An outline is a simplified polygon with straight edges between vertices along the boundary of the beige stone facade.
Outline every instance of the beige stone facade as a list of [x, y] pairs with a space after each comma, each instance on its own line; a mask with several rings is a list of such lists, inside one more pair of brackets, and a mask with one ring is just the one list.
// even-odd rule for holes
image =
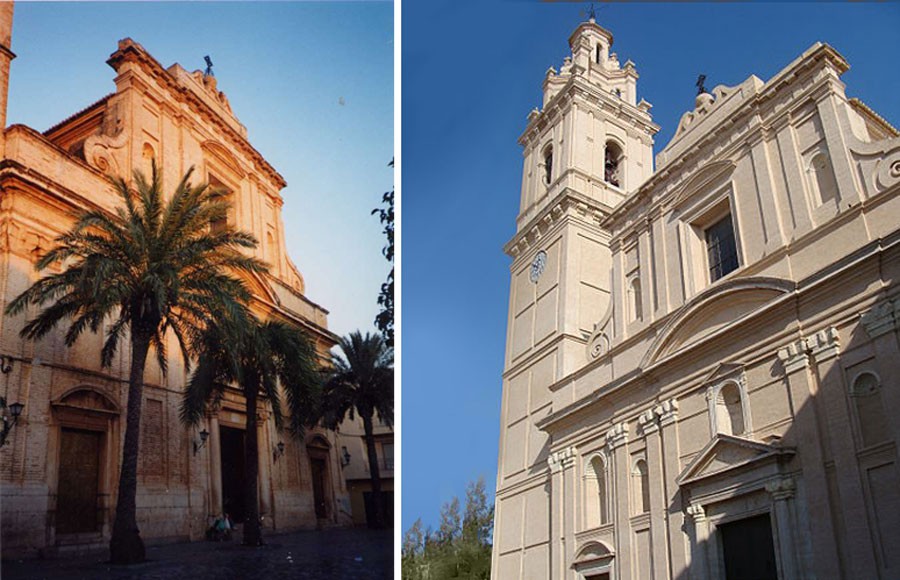
[[503, 395], [492, 578], [499, 579], [735, 579], [737, 569], [753, 578], [900, 578], [900, 469], [898, 465], [900, 378], [900, 133], [861, 102], [847, 97], [840, 78], [849, 65], [832, 47], [816, 43], [767, 82], [753, 76], [736, 86], [718, 86], [697, 96], [695, 109], [684, 114], [670, 143], [652, 159], [653, 125], [649, 103], [637, 100], [635, 67], [611, 54], [612, 35], [592, 20], [579, 26], [569, 40], [573, 55], [545, 77], [543, 108], [532, 112], [520, 141], [525, 153], [518, 231], [505, 249], [513, 260]]
[[[357, 414], [353, 420], [348, 417], [341, 423], [338, 433], [338, 443], [341, 447], [341, 455], [344, 460], [343, 474], [350, 497], [352, 517], [354, 525], [361, 526], [369, 525], [372, 517], [370, 504], [372, 488], [370, 469], [364, 436], [365, 432], [362, 420]], [[380, 421], [376, 415], [373, 419], [373, 427], [384, 508], [383, 513], [386, 523], [390, 525], [393, 521], [394, 489], [394, 435], [393, 428]]]
[[[114, 91], [43, 133], [19, 124], [5, 128], [12, 4], [0, 1], [0, 146], [5, 151], [0, 169], [0, 309], [37, 279], [34, 262], [72, 222], [72, 213], [87, 208], [112, 209], [118, 203], [106, 174], [129, 176], [135, 168], [148, 171], [154, 157], [162, 170], [163, 189], [170, 192], [190, 166], [195, 168], [195, 181], [208, 181], [227, 190], [233, 206], [227, 221], [255, 235], [260, 242], [256, 255], [271, 264], [270, 275], [250, 280], [255, 314], [285, 320], [304, 328], [324, 355], [337, 341], [327, 327], [327, 311], [304, 297], [304, 280], [286, 253], [281, 215], [283, 178], [249, 143], [247, 129], [239, 122], [212, 76], [187, 71], [177, 64], [165, 68], [132, 39], [122, 40], [108, 62], [115, 72]], [[62, 329], [35, 343], [18, 338], [25, 316], [3, 318], [0, 328], [0, 352], [12, 365], [0, 378], [0, 388], [8, 401], [25, 403], [24, 413], [0, 453], [3, 556], [48, 552], [108, 544], [114, 508], [124, 426], [129, 350], [122, 348], [109, 369], [100, 366], [101, 336], [86, 334], [71, 349], [64, 346]], [[145, 379], [137, 503], [139, 527], [146, 542], [202, 538], [212, 518], [235, 507], [243, 468], [240, 450], [244, 440], [244, 401], [237, 391], [229, 393], [219, 413], [206, 418], [197, 429], [187, 429], [177, 419], [186, 374], [173, 339], [168, 375], [164, 376], [150, 357]], [[284, 529], [350, 523], [349, 495], [342, 476], [336, 433], [316, 430], [299, 442], [278, 431], [264, 408], [260, 430], [260, 504], [265, 528]], [[75, 489], [88, 489], [88, 498], [72, 496]], [[199, 430], [211, 434], [202, 446]]]

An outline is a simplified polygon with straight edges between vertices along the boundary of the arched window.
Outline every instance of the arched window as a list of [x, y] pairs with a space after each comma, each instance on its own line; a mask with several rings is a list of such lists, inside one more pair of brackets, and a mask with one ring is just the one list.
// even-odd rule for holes
[[628, 288], [629, 302], [629, 312], [631, 321], [637, 321], [642, 319], [642, 298], [640, 277], [636, 276], [631, 281]]
[[623, 180], [621, 175], [623, 166], [624, 156], [622, 149], [618, 144], [613, 141], [607, 141], [605, 153], [604, 180], [611, 185], [618, 187], [623, 187]]
[[734, 383], [728, 383], [719, 390], [716, 400], [716, 420], [717, 432], [730, 435], [741, 435], [745, 433], [745, 424], [743, 413], [742, 399], [739, 386]]
[[142, 149], [142, 170], [148, 181], [152, 178], [152, 164], [155, 157], [155, 153], [153, 147], [148, 143], [144, 143]]
[[585, 486], [586, 528], [592, 528], [609, 523], [608, 500], [605, 466], [600, 456], [595, 456], [588, 465], [585, 472]]
[[637, 514], [646, 513], [650, 511], [650, 499], [649, 482], [647, 464], [644, 459], [640, 459], [635, 462], [632, 472], [632, 486], [634, 494], [634, 504]]
[[596, 46], [595, 53], [595, 60], [597, 64], [601, 64], [601, 44], [598, 43]]
[[812, 157], [809, 168], [810, 178], [817, 195], [817, 201], [819, 205], [837, 199], [837, 186], [834, 171], [827, 153], [823, 152], [818, 152]]
[[861, 442], [863, 447], [868, 447], [885, 441], [890, 438], [881, 397], [881, 386], [878, 377], [870, 372], [864, 372], [855, 378], [850, 388], [850, 394], [857, 417]]
[[543, 164], [543, 180], [546, 185], [550, 185], [552, 178], [553, 154], [552, 145], [547, 145], [544, 149], [542, 154]]

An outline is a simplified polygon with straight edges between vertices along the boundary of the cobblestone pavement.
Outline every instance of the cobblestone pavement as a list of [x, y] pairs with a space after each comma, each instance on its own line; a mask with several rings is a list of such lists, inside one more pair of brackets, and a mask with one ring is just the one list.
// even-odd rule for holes
[[3, 560], [0, 576], [4, 580], [60, 580], [64, 579], [145, 580], [196, 580], [309, 579], [390, 580], [393, 576], [392, 530], [334, 529], [322, 531], [307, 531], [265, 536], [266, 545], [255, 549], [241, 546], [238, 540], [228, 543], [205, 542], [183, 543], [147, 547], [147, 562], [130, 566], [114, 566], [108, 563], [108, 553], [97, 553], [91, 556], [66, 557], [44, 560]]

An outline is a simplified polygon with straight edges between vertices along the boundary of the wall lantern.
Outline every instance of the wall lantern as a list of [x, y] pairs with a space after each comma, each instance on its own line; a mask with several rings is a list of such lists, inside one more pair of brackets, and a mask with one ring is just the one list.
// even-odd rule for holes
[[276, 448], [273, 452], [273, 461], [277, 461], [279, 457], [284, 456], [285, 445], [283, 441], [279, 441]]
[[17, 402], [7, 406], [5, 398], [0, 397], [0, 413], [4, 410], [8, 409], [8, 413], [3, 413], [2, 420], [3, 422], [2, 431], [0, 431], [0, 447], [6, 444], [8, 436], [13, 427], [15, 427], [25, 405]]
[[5, 355], [0, 355], [0, 371], [3, 374], [7, 374], [11, 372], [13, 359], [12, 357]]
[[346, 446], [342, 446], [341, 465], [343, 468], [350, 464], [351, 456]]
[[199, 451], [200, 449], [204, 447], [207, 441], [209, 436], [209, 432], [204, 429], [199, 433], [200, 439], [199, 443], [195, 441], [193, 445], [195, 456]]

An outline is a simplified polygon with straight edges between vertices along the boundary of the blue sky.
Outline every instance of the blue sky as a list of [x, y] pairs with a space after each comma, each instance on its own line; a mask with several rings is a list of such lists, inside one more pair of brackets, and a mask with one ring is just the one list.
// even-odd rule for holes
[[188, 70], [205, 68], [203, 57], [210, 54], [220, 90], [225, 92], [238, 119], [248, 128], [250, 141], [285, 178], [283, 215], [289, 254], [305, 278], [308, 297], [330, 311], [329, 328], [342, 335], [358, 328], [373, 331], [377, 295], [390, 267], [380, 253], [385, 241], [377, 217], [369, 213], [381, 203], [381, 195], [393, 187], [393, 172], [387, 165], [393, 156], [393, 4], [389, 2], [166, 3], [15, 3], [12, 48], [17, 55], [12, 65], [8, 123], [23, 123], [42, 131], [114, 90], [114, 71], [105, 63], [121, 38], [130, 37], [144, 46], [165, 68], [176, 61]]
[[[574, 3], [500, 2], [463, 3], [453, 0], [403, 3], [402, 158], [403, 455], [402, 524], [405, 531], [418, 516], [436, 528], [442, 503], [464, 494], [466, 482], [484, 475], [491, 490], [495, 485], [502, 371], [509, 286], [509, 260], [501, 249], [514, 233], [522, 170], [521, 148], [516, 143], [531, 109], [541, 104], [541, 83], [548, 66], [559, 67], [568, 51], [567, 38], [582, 19], [587, 5]], [[851, 69], [842, 77], [850, 97], [858, 97], [893, 124], [900, 124], [900, 77], [896, 73], [896, 58], [900, 51], [900, 3], [759, 4], [755, 3], [699, 4], [626, 3], [605, 5], [598, 11], [598, 22], [613, 33], [620, 61], [633, 60], [640, 75], [637, 95], [653, 104], [652, 115], [660, 126], [653, 152], [659, 152], [671, 138], [682, 113], [693, 108], [697, 75], [706, 74], [708, 87], [738, 84], [753, 73], [766, 81], [819, 39], [830, 44], [848, 59]]]

